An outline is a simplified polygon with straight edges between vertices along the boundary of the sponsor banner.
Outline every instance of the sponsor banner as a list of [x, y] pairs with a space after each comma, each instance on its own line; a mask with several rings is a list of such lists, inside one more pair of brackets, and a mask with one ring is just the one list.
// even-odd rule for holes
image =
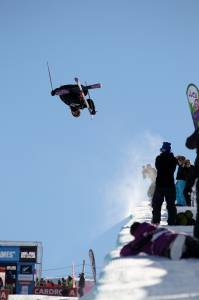
[[30, 281], [20, 281], [19, 284], [20, 282], [20, 286], [28, 286], [32, 284], [34, 282]]
[[30, 274], [28, 275], [33, 274], [33, 266], [31, 265], [24, 264], [20, 266], [20, 274]]
[[8, 290], [4, 289], [3, 289], [1, 290], [0, 291], [0, 300], [7, 300], [8, 298], [8, 293], [9, 295]]
[[33, 274], [18, 274], [18, 281], [33, 281]]
[[23, 262], [37, 262], [37, 247], [35, 246], [21, 246], [20, 249], [20, 261]]
[[77, 288], [73, 288], [67, 289], [67, 295], [65, 295], [65, 289], [63, 288], [55, 288], [39, 287], [35, 287], [34, 292], [34, 294], [39, 295], [57, 296], [76, 297], [77, 297]]
[[51, 288], [41, 287], [37, 287], [39, 288], [35, 288], [34, 293], [38, 295], [47, 295], [58, 296], [62, 296], [62, 290], [64, 289], [60, 288]]
[[14, 261], [14, 262], [19, 261], [19, 247], [4, 246], [0, 246], [0, 262], [4, 261], [8, 262], [9, 260], [9, 262]]

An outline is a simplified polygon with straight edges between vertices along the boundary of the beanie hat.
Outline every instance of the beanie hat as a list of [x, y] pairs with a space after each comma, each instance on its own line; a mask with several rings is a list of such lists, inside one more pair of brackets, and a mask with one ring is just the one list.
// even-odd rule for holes
[[171, 143], [167, 142], [163, 142], [163, 144], [160, 150], [161, 152], [165, 152], [170, 153], [171, 147]]
[[130, 230], [131, 235], [134, 235], [135, 230], [137, 229], [140, 224], [140, 222], [135, 222], [131, 225]]

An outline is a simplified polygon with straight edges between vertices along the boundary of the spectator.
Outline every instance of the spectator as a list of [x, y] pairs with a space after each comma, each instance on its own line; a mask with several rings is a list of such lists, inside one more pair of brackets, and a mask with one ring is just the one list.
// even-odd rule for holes
[[185, 162], [186, 158], [183, 156], [177, 156], [178, 164], [178, 168], [177, 172], [176, 179], [177, 180], [175, 185], [176, 189], [176, 206], [186, 206], [186, 201], [184, 195], [184, 190], [186, 182], [186, 175]]
[[61, 283], [62, 287], [66, 287], [66, 279], [62, 277]]
[[67, 279], [67, 282], [66, 283], [68, 288], [73, 288], [73, 278], [69, 275]]
[[58, 287], [61, 287], [62, 285], [60, 278], [58, 281]]
[[198, 181], [199, 173], [199, 128], [197, 129], [196, 129], [192, 135], [187, 138], [186, 143], [187, 148], [192, 149], [196, 149], [197, 153], [194, 165], [195, 167], [195, 180], [197, 177], [196, 190], [196, 204], [197, 208], [196, 215], [196, 222], [194, 228], [194, 237], [198, 238], [199, 240], [199, 179]]
[[149, 255], [164, 256], [174, 260], [177, 260], [183, 258], [199, 258], [199, 240], [192, 237], [183, 233], [177, 233], [171, 230], [144, 222], [143, 223], [135, 222], [130, 226], [130, 233], [134, 236], [134, 240], [130, 242], [121, 249], [120, 255], [124, 257], [129, 256], [136, 255], [142, 252]]
[[0, 277], [0, 290], [3, 289], [4, 285], [2, 277]]
[[146, 166], [143, 166], [142, 173], [144, 179], [147, 178], [149, 178], [151, 181], [151, 183], [149, 187], [147, 193], [147, 197], [148, 195], [149, 199], [153, 199], [152, 198], [154, 194], [155, 188], [155, 182], [157, 174], [157, 173], [156, 169], [151, 166], [151, 164], [147, 164]]
[[191, 164], [190, 160], [185, 160], [185, 167], [186, 173], [185, 171], [186, 177], [186, 182], [184, 190], [184, 196], [186, 201], [186, 205], [189, 206], [193, 205], [192, 204], [191, 193], [192, 195], [192, 188], [195, 182], [195, 167]]
[[84, 294], [85, 280], [84, 273], [81, 273], [80, 272], [79, 277], [78, 292], [80, 297], [82, 297]]
[[157, 170], [156, 185], [154, 194], [152, 200], [152, 223], [159, 224], [161, 219], [161, 208], [165, 197], [167, 205], [168, 215], [168, 225], [175, 225], [176, 219], [176, 214], [177, 212], [175, 204], [176, 195], [174, 179], [174, 174], [177, 164], [177, 160], [171, 152], [171, 144], [167, 142], [163, 142], [163, 144], [160, 150], [161, 154], [157, 156], [155, 162], [155, 166]]

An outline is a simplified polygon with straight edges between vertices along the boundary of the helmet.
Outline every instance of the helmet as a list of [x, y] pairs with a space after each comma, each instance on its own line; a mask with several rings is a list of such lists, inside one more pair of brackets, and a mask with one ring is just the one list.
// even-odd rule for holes
[[71, 110], [72, 115], [75, 117], [79, 117], [80, 115], [80, 110], [78, 109], [76, 110]]

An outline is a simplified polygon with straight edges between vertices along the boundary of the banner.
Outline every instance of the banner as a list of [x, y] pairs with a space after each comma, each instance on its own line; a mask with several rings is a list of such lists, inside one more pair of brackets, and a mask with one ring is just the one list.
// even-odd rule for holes
[[8, 290], [4, 289], [3, 289], [1, 290], [0, 291], [0, 300], [7, 300], [8, 298]]
[[189, 84], [186, 91], [189, 107], [192, 117], [195, 129], [197, 129], [199, 126], [199, 91], [196, 85], [192, 84]]

